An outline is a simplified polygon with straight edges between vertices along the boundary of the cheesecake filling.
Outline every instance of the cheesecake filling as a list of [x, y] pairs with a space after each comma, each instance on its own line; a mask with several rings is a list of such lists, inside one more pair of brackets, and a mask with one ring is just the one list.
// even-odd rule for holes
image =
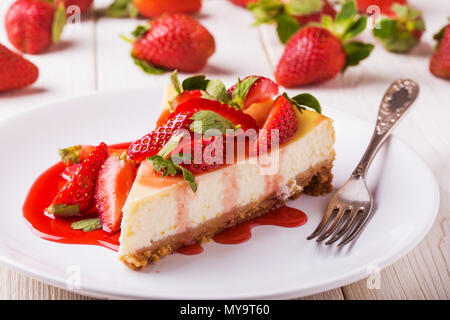
[[[232, 212], [241, 215], [240, 209], [259, 205], [269, 199], [277, 199], [270, 204], [283, 203], [288, 199], [300, 194], [321, 170], [329, 176], [334, 156], [334, 130], [329, 118], [307, 113], [298, 137], [280, 146], [275, 172], [268, 174], [261, 174], [266, 171], [264, 165], [247, 160], [196, 176], [198, 190], [194, 194], [185, 181], [172, 177], [161, 178], [155, 177], [151, 164], [143, 162], [123, 210], [122, 229], [120, 240], [119, 256], [130, 266], [139, 267], [146, 261], [171, 252], [184, 241], [200, 241], [202, 234], [189, 235], [189, 231], [216, 220], [222, 223], [221, 229], [239, 220], [228, 216]], [[177, 243], [172, 242], [170, 247], [160, 245], [166, 240], [180, 234], [186, 235]], [[250, 210], [250, 214], [243, 214], [247, 219], [264, 210], [258, 207], [258, 210]], [[154, 253], [164, 247], [166, 252]], [[308, 120], [308, 116], [316, 118]], [[143, 251], [148, 253], [142, 257]], [[219, 227], [215, 232], [221, 231]]]

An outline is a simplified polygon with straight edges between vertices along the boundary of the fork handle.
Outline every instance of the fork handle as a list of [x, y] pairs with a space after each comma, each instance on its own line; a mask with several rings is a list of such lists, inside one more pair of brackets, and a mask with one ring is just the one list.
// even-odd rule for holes
[[419, 87], [417, 83], [409, 79], [401, 79], [393, 82], [387, 90], [381, 102], [378, 114], [376, 125], [370, 142], [363, 156], [355, 170], [353, 171], [352, 176], [358, 178], [365, 177], [368, 169], [372, 161], [382, 145], [391, 133], [393, 128], [403, 119], [410, 107], [417, 97], [419, 92]]

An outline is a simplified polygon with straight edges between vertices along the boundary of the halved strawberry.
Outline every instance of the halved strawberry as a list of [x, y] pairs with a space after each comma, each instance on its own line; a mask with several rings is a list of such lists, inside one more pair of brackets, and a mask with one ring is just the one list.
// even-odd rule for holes
[[[244, 78], [241, 82], [243, 82], [248, 79], [256, 78], [247, 91], [242, 92], [242, 96], [241, 98], [243, 102], [242, 108], [246, 109], [254, 103], [262, 102], [273, 97], [277, 95], [279, 89], [278, 85], [270, 79], [264, 77], [258, 76], [249, 76]], [[240, 94], [234, 91], [238, 85], [239, 81], [227, 90], [231, 98], [235, 97]]]
[[99, 173], [97, 183], [95, 190], [95, 203], [102, 222], [102, 227], [104, 231], [112, 233], [119, 230], [122, 217], [122, 210], [136, 175], [136, 167], [134, 161], [127, 160], [115, 155], [110, 155], [103, 165]]
[[236, 126], [240, 126], [243, 130], [252, 129], [258, 130], [256, 122], [252, 117], [244, 113], [218, 101], [201, 98], [197, 98], [188, 100], [177, 106], [175, 110], [171, 113], [166, 123], [156, 129], [152, 132], [137, 140], [131, 144], [128, 150], [128, 155], [131, 159], [139, 161], [157, 154], [165, 144], [169, 141], [173, 134], [178, 129], [185, 129], [190, 130], [190, 125], [193, 123], [192, 116], [198, 112], [204, 110], [208, 110], [216, 113], [230, 121]]
[[63, 187], [58, 193], [51, 204], [46, 210], [49, 213], [58, 216], [70, 216], [82, 214], [86, 212], [92, 207], [94, 198], [93, 195], [98, 173], [108, 154], [107, 144], [101, 142], [81, 164]]
[[200, 90], [189, 90], [181, 92], [178, 96], [176, 96], [170, 103], [171, 107], [174, 109], [179, 105], [189, 100], [196, 98], [201, 98], [202, 96], [202, 91]]
[[[265, 130], [258, 138], [257, 143], [257, 147], [259, 151], [264, 151], [269, 149], [273, 145], [282, 143], [288, 140], [296, 133], [298, 126], [297, 117], [294, 108], [288, 99], [284, 95], [280, 95], [275, 101], [262, 129]], [[274, 137], [272, 130], [278, 130], [278, 134]]]

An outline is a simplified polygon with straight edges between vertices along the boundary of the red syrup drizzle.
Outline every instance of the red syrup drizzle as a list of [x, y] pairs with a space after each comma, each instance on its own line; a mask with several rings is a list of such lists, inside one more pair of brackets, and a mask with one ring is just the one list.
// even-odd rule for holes
[[[59, 162], [48, 169], [38, 177], [32, 186], [26, 198], [23, 208], [23, 215], [27, 223], [35, 234], [43, 239], [60, 243], [71, 244], [77, 244], [100, 245], [118, 252], [119, 244], [120, 231], [113, 234], [108, 233], [102, 230], [87, 232], [71, 229], [70, 224], [75, 221], [86, 218], [87, 216], [65, 219], [48, 216], [44, 214], [45, 210], [53, 200], [58, 191], [66, 181], [60, 176], [66, 167], [63, 163]], [[291, 207], [283, 206], [268, 213], [262, 216], [236, 225], [226, 229], [214, 236], [214, 241], [223, 244], [236, 244], [244, 242], [251, 238], [251, 229], [256, 226], [263, 225], [272, 225], [284, 227], [298, 227], [306, 223], [307, 218], [306, 214], [299, 210]], [[203, 253], [203, 248], [199, 243], [194, 243], [178, 249], [178, 253], [186, 255], [193, 255]], [[127, 148], [130, 143], [124, 143], [109, 146], [118, 149]], [[95, 211], [91, 215], [93, 216], [97, 215]]]

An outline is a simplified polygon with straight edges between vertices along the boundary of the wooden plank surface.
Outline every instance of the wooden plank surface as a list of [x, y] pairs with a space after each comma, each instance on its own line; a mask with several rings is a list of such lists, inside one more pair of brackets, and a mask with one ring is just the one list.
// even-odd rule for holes
[[[300, 89], [315, 94], [323, 104], [352, 113], [361, 118], [372, 122], [376, 115], [379, 100], [388, 84], [398, 77], [411, 77], [421, 84], [421, 93], [416, 107], [397, 131], [400, 138], [413, 148], [431, 167], [439, 183], [441, 198], [439, 215], [429, 234], [414, 250], [394, 264], [369, 278], [347, 286], [301, 299], [450, 299], [450, 190], [450, 130], [448, 126], [450, 115], [450, 82], [432, 77], [428, 71], [428, 60], [433, 48], [432, 36], [446, 21], [446, 14], [450, 13], [450, 2], [439, 0], [426, 1], [410, 0], [414, 5], [424, 11], [427, 27], [423, 43], [408, 55], [396, 55], [387, 53], [378, 45], [372, 56], [360, 66], [350, 69], [343, 75], [320, 86]], [[126, 88], [146, 87], [161, 81], [167, 82], [167, 76], [147, 76], [134, 66], [129, 57], [129, 44], [119, 39], [119, 34], [128, 34], [140, 21], [125, 19], [108, 19], [101, 16], [101, 10], [110, 1], [100, 0], [96, 2], [96, 11], [83, 18], [82, 25], [69, 25], [63, 33], [63, 42], [45, 54], [28, 57], [39, 65], [41, 74], [37, 84], [28, 89], [0, 95], [0, 120], [26, 110], [54, 100], [97, 90], [120, 90]], [[213, 77], [219, 77], [230, 83], [238, 76], [252, 74], [271, 75], [283, 48], [277, 41], [272, 27], [251, 28], [252, 17], [247, 12], [231, 5], [224, 0], [206, 0], [201, 14], [197, 16], [215, 35], [217, 50], [204, 72]], [[4, 266], [0, 266], [0, 299], [83, 299], [87, 297], [48, 285], [17, 273]], [[0, 15], [2, 18], [12, 0], [2, 0], [0, 4]], [[0, 29], [0, 43], [8, 44], [3, 28]], [[370, 42], [375, 42], [367, 32], [362, 38]], [[379, 288], [370, 282], [379, 279]]]

